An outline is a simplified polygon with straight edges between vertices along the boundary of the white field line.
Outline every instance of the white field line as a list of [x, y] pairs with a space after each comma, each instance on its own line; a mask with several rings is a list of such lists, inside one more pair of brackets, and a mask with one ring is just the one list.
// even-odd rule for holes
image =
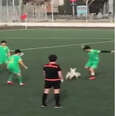
[[[44, 29], [42, 30], [46, 29], [47, 31], [47, 28], [43, 28], [33, 29], [27, 29], [29, 28], [25, 29], [26, 28], [22, 29], [6, 29], [0, 30], [0, 32], [7, 32], [12, 31], [10, 32], [15, 31], [36, 31], [39, 30], [37, 31]], [[79, 31], [84, 31], [82, 30], [87, 31], [92, 29], [93, 28], [89, 28], [89, 27], [85, 29], [82, 28], [82, 29], [78, 27], [79, 28], [73, 28], [72, 26], [72, 29]], [[93, 30], [98, 31], [103, 31], [101, 30], [105, 31], [102, 29], [99, 30], [98, 28], [94, 28]], [[50, 28], [51, 30], [55, 28], [47, 27]], [[63, 29], [62, 26], [61, 29]], [[66, 29], [65, 27], [64, 29]], [[113, 30], [112, 28], [111, 30]], [[56, 29], [57, 29], [57, 28], [56, 27]], [[67, 28], [67, 30], [68, 30], [68, 29]], [[69, 30], [70, 30], [70, 29], [69, 28]], [[107, 29], [106, 30], [107, 32]], [[108, 31], [109, 31], [109, 30], [108, 29]]]
[[20, 49], [23, 51], [27, 51], [36, 50], [45, 49], [58, 48], [69, 47], [76, 46], [80, 46], [89, 44], [93, 45], [91, 44], [101, 44], [113, 42], [114, 41], [103, 41], [101, 42], [90, 42], [84, 43], [74, 44], [60, 45], [50, 46], [40, 47], [30, 48]]
[[[9, 37], [10, 39], [7, 39], [7, 40], [54, 40], [55, 36], [50, 37], [47, 39], [46, 37], [43, 39], [43, 37], [42, 38], [39, 36], [38, 38], [33, 38], [31, 39], [30, 37], [29, 39], [26, 39], [24, 37]], [[108, 40], [108, 39], [112, 39], [112, 38], [94, 38], [94, 40]], [[66, 39], [70, 37], [68, 35], [67, 38], [63, 38], [59, 36], [59, 40], [70, 40], [70, 39]], [[76, 37], [76, 38], [74, 38], [73, 40], [76, 40], [76, 38], [78, 38], [78, 40], [81, 40], [81, 39], [79, 39], [80, 37], [79, 36], [73, 36], [73, 37]], [[93, 38], [90, 38], [89, 40], [93, 40]], [[83, 38], [84, 41], [86, 38]], [[19, 38], [19, 39], [16, 39], [16, 38]], [[66, 37], [66, 36], [65, 36]], [[38, 39], [39, 38], [39, 39]]]

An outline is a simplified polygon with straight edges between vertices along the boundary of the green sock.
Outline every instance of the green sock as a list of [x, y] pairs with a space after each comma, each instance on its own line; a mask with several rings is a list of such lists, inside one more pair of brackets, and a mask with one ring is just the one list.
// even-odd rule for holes
[[23, 83], [23, 77], [21, 75], [19, 78], [18, 76], [19, 83]]
[[2, 72], [2, 66], [0, 64], [0, 72]]
[[2, 72], [2, 69], [0, 67], [0, 72]]
[[9, 79], [8, 77], [8, 81], [12, 81], [13, 79], [13, 74], [10, 74]]

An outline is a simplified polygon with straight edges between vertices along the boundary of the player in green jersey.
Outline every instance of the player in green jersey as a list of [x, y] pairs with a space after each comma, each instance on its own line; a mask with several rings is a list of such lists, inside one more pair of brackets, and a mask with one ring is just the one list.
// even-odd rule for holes
[[3, 64], [7, 64], [8, 60], [8, 58], [10, 55], [10, 50], [7, 45], [7, 41], [3, 40], [2, 42], [1, 40], [0, 47], [0, 71], [2, 71], [1, 67]]
[[98, 66], [100, 59], [99, 58], [99, 54], [102, 53], [112, 53], [112, 51], [103, 50], [99, 50], [93, 49], [89, 46], [87, 45], [86, 44], [83, 48], [84, 51], [88, 52], [88, 56], [89, 56], [87, 63], [85, 65], [85, 69], [87, 69], [89, 71], [90, 75], [89, 79], [92, 80], [96, 79], [95, 72], [95, 71]]
[[7, 67], [10, 73], [10, 75], [8, 79], [7, 83], [12, 85], [13, 83], [13, 76], [16, 75], [17, 76], [19, 81], [19, 85], [23, 86], [24, 85], [23, 80], [23, 78], [21, 72], [20, 65], [26, 69], [28, 69], [28, 67], [24, 64], [22, 59], [20, 55], [21, 55], [21, 51], [18, 49], [16, 49], [15, 52], [15, 54], [10, 56], [8, 60], [8, 62]]

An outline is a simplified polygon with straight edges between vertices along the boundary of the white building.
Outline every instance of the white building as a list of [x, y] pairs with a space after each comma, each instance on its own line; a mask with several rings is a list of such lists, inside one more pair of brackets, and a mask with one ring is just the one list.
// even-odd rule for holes
[[109, 13], [110, 11], [113, 15], [113, 0], [109, 0], [108, 2], [109, 6]]
[[59, 2], [59, 6], [65, 5], [64, 4], [64, 0], [56, 0]]
[[108, 0], [108, 2], [105, 2], [104, 7], [104, 14], [110, 15], [109, 14], [112, 16], [114, 16], [114, 8], [115, 4], [114, 6], [114, 0]]

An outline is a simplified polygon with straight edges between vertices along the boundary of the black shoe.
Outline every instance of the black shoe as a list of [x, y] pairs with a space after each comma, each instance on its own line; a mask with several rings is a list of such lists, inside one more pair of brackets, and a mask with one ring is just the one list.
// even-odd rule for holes
[[42, 108], [44, 108], [48, 106], [46, 104], [42, 104], [41, 107]]

